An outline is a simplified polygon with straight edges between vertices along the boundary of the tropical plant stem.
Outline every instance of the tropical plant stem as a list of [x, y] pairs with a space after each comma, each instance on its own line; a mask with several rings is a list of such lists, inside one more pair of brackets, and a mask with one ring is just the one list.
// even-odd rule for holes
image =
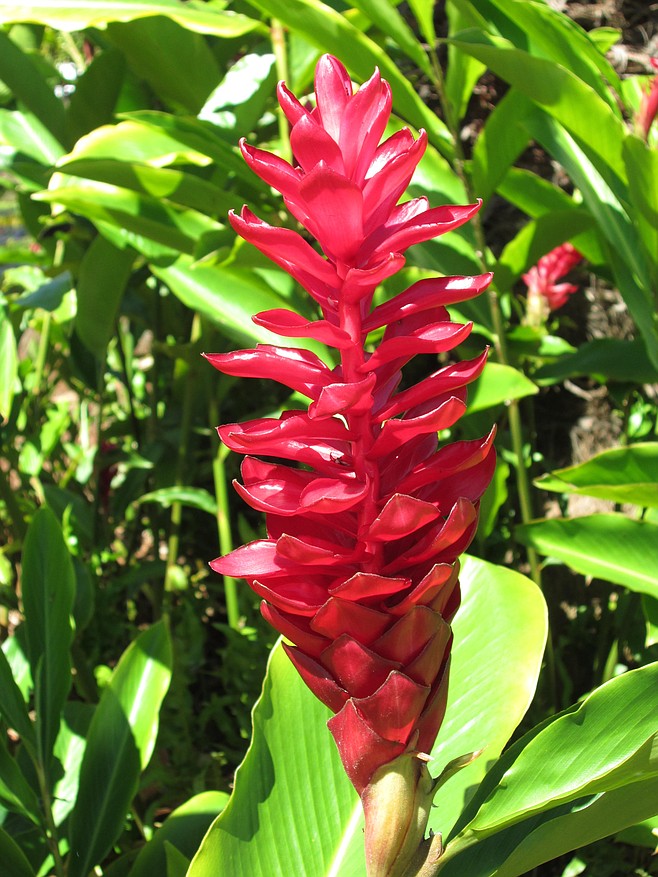
[[[278, 81], [288, 81], [289, 77], [287, 50], [284, 28], [278, 19], [273, 18], [271, 22], [270, 31], [271, 42], [275, 58], [275, 63]], [[287, 161], [290, 161], [292, 155], [288, 122], [283, 112], [279, 108], [277, 115], [280, 144], [280, 156]]]
[[[180, 434], [176, 468], [175, 485], [178, 489], [184, 485], [184, 475], [188, 462], [188, 458], [192, 425], [193, 404], [195, 397], [195, 386], [197, 379], [197, 367], [187, 362], [186, 367], [185, 383]], [[171, 509], [166, 568], [164, 586], [165, 593], [168, 593], [175, 588], [175, 571], [177, 567], [179, 550], [180, 525], [182, 517], [182, 503], [178, 501], [173, 501]], [[194, 313], [190, 335], [190, 345], [193, 349], [201, 334], [201, 320], [198, 313]]]
[[[508, 406], [508, 419], [512, 448], [516, 461], [515, 472], [521, 519], [524, 524], [530, 522], [534, 517], [528, 472], [525, 461], [523, 429], [518, 400], [511, 399]], [[445, 120], [452, 137], [455, 151], [454, 168], [464, 187], [468, 199], [472, 204], [476, 198], [471, 179], [464, 170], [465, 158], [457, 125], [453, 117], [452, 109], [446, 97], [443, 72], [433, 47], [430, 54], [435, 86]], [[494, 344], [498, 361], [504, 365], [510, 365], [510, 360], [503, 316], [497, 291], [491, 285], [487, 292], [495, 339]], [[487, 247], [481, 218], [478, 212], [473, 218], [473, 226], [476, 239], [476, 257], [483, 273], [491, 270], [487, 262]], [[552, 640], [549, 632], [546, 650], [549, 695], [551, 703], [556, 704], [555, 661]], [[528, 547], [526, 551], [532, 579], [543, 590], [540, 564], [535, 548]]]
[[[227, 448], [220, 443], [213, 460], [213, 475], [216, 501], [217, 505], [217, 527], [220, 550], [222, 555], [230, 553], [233, 549], [233, 541], [231, 532], [225, 461], [229, 452]], [[235, 579], [225, 575], [223, 579], [227, 618], [229, 626], [236, 631], [240, 629], [240, 613], [237, 584]], [[214, 399], [210, 402], [210, 418], [212, 423], [217, 423], [219, 419], [218, 406]]]
[[66, 872], [62, 858], [59, 849], [59, 844], [56, 827], [53, 815], [50, 791], [44, 767], [40, 759], [35, 762], [35, 768], [37, 776], [40, 790], [46, 839], [53, 857], [55, 873], [59, 877], [65, 877]]

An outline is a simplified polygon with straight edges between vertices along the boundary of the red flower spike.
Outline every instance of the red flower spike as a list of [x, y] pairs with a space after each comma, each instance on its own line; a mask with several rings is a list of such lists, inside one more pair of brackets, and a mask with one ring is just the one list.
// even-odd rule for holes
[[[237, 490], [249, 505], [266, 513], [268, 536], [211, 563], [216, 571], [245, 579], [264, 600], [263, 615], [289, 642], [285, 649], [311, 690], [337, 714], [328, 722], [344, 765], [366, 808], [366, 839], [377, 836], [378, 791], [407, 776], [429, 789], [424, 772], [408, 764], [415, 750], [430, 751], [446, 708], [452, 617], [459, 607], [459, 554], [467, 548], [476, 529], [479, 501], [494, 471], [493, 436], [438, 447], [437, 432], [453, 425], [466, 408], [466, 386], [481, 373], [487, 353], [467, 362], [451, 362], [418, 383], [399, 391], [404, 367], [415, 354], [446, 354], [467, 337], [472, 327], [451, 322], [446, 306], [472, 298], [486, 288], [492, 276], [427, 278], [373, 309], [374, 289], [404, 266], [404, 249], [463, 225], [480, 205], [431, 207], [424, 197], [398, 204], [426, 147], [427, 137], [400, 130], [380, 144], [391, 111], [391, 90], [377, 71], [356, 94], [343, 64], [325, 55], [315, 70], [316, 109], [307, 109], [280, 83], [279, 101], [290, 125], [294, 165], [242, 142], [241, 151], [252, 170], [282, 194], [289, 211], [319, 245], [316, 249], [294, 230], [271, 227], [246, 210], [229, 217], [234, 230], [302, 284], [320, 309], [316, 320], [282, 308], [257, 314], [255, 322], [281, 336], [314, 339], [337, 349], [341, 362], [332, 370], [311, 352], [272, 345], [207, 357], [218, 370], [241, 377], [270, 377], [308, 396], [310, 409], [218, 428], [221, 439], [235, 451], [278, 459], [269, 463], [247, 456]], [[417, 786], [405, 804], [397, 786], [395, 812], [414, 826], [404, 857], [420, 843], [424, 827], [405, 806], [430, 808]], [[385, 328], [380, 344], [369, 347], [368, 334]]]
[[579, 289], [575, 284], [556, 282], [567, 274], [583, 259], [582, 254], [569, 243], [564, 243], [545, 255], [522, 277], [528, 288], [527, 321], [533, 326], [544, 322], [548, 313], [563, 306], [571, 295]]

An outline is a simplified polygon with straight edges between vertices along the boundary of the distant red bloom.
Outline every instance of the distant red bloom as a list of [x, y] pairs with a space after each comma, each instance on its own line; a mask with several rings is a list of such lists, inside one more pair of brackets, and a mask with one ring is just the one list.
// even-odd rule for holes
[[[403, 250], [463, 225], [480, 205], [430, 207], [425, 197], [398, 204], [427, 145], [424, 131], [416, 141], [406, 128], [379, 144], [391, 112], [391, 91], [378, 72], [355, 93], [345, 68], [330, 55], [318, 62], [315, 79], [317, 107], [309, 111], [280, 83], [278, 99], [290, 123], [295, 165], [241, 141], [245, 161], [263, 180], [282, 193], [289, 211], [320, 244], [322, 255], [294, 230], [269, 226], [246, 208], [229, 219], [237, 232], [294, 277], [318, 304], [322, 318], [311, 320], [289, 309], [275, 309], [258, 314], [253, 321], [281, 336], [313, 338], [338, 351], [340, 364], [332, 368], [308, 350], [268, 345], [206, 357], [222, 372], [241, 377], [273, 378], [310, 398], [308, 411], [288, 410], [279, 418], [264, 418], [218, 428], [223, 443], [246, 456], [236, 489], [249, 505], [266, 513], [267, 537], [250, 543], [211, 563], [219, 573], [244, 578], [263, 599], [262, 614], [290, 643], [285, 650], [312, 691], [337, 714], [328, 722], [348, 774], [360, 794], [378, 769], [410, 749], [430, 751], [446, 707], [452, 618], [459, 605], [458, 558], [476, 533], [479, 500], [494, 471], [493, 436], [438, 447], [437, 432], [452, 427], [466, 409], [466, 386], [483, 371], [486, 353], [470, 361], [447, 363], [419, 382], [400, 391], [403, 369], [416, 353], [444, 354], [468, 336], [472, 326], [451, 322], [446, 306], [475, 296], [490, 283], [490, 276], [425, 278], [376, 308], [371, 305], [375, 288], [404, 265]], [[377, 345], [368, 336], [385, 329]]]
[[[658, 75], [654, 75], [648, 89], [644, 91], [641, 100], [639, 110], [636, 117], [636, 126], [642, 137], [646, 140], [652, 124], [658, 114]], [[653, 68], [658, 72], [658, 59], [651, 58], [650, 62]]]
[[528, 296], [529, 310], [533, 304], [544, 302], [548, 310], [552, 311], [563, 306], [571, 295], [578, 290], [579, 286], [569, 283], [556, 283], [584, 258], [570, 243], [564, 243], [545, 255], [522, 277], [528, 288]]

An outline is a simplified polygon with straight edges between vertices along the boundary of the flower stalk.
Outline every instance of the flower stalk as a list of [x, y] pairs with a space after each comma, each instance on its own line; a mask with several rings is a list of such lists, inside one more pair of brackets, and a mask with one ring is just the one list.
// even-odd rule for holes
[[[325, 55], [317, 65], [315, 80], [316, 108], [307, 109], [280, 83], [279, 100], [290, 126], [295, 165], [241, 141], [242, 154], [251, 168], [282, 195], [290, 213], [319, 244], [319, 251], [293, 229], [268, 226], [246, 208], [229, 218], [235, 230], [299, 282], [315, 302], [321, 315], [314, 321], [285, 308], [256, 314], [253, 321], [282, 337], [312, 339], [336, 350], [341, 360], [333, 369], [307, 349], [263, 344], [252, 350], [206, 355], [213, 366], [234, 377], [270, 377], [309, 397], [309, 409], [217, 428], [224, 445], [245, 455], [238, 492], [252, 507], [266, 513], [267, 535], [210, 563], [222, 575], [245, 579], [263, 599], [261, 614], [285, 637], [284, 649], [311, 690], [335, 713], [328, 723], [346, 772], [364, 803], [368, 877], [409, 877], [427, 856], [426, 823], [435, 788], [425, 765], [446, 709], [452, 633], [450, 623], [459, 605], [459, 557], [475, 535], [480, 499], [494, 472], [493, 430], [484, 438], [438, 446], [437, 432], [451, 428], [466, 410], [467, 387], [483, 370], [487, 352], [463, 363], [452, 359], [416, 384], [401, 389], [407, 365], [416, 354], [447, 354], [468, 337], [472, 326], [452, 322], [446, 307], [481, 293], [492, 276], [428, 278], [373, 308], [374, 290], [403, 267], [406, 248], [458, 227], [475, 215], [480, 205], [430, 207], [426, 197], [399, 203], [426, 146], [423, 130], [416, 140], [406, 128], [380, 143], [391, 112], [391, 91], [378, 72], [356, 92], [338, 59]], [[370, 340], [383, 330], [376, 347]]]

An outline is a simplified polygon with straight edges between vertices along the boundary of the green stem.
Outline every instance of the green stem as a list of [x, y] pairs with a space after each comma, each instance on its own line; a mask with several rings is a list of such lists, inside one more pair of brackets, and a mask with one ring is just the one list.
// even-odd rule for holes
[[[278, 80], [286, 82], [289, 78], [287, 50], [284, 28], [279, 20], [273, 18], [271, 22], [270, 33], [272, 46], [275, 57], [275, 62]], [[281, 157], [289, 161], [292, 155], [288, 122], [283, 112], [279, 110], [277, 114]]]
[[[513, 454], [516, 459], [515, 471], [521, 519], [525, 525], [534, 518], [529, 478], [523, 452], [524, 444], [523, 431], [518, 400], [510, 400], [508, 408], [508, 420]], [[476, 197], [471, 180], [464, 170], [465, 158], [457, 125], [453, 117], [452, 109], [446, 97], [443, 72], [433, 47], [430, 52], [433, 80], [446, 123], [451, 133], [455, 150], [454, 169], [463, 185], [469, 201], [473, 203]], [[494, 333], [494, 346], [499, 363], [510, 366], [510, 360], [503, 315], [497, 290], [491, 285], [487, 292]], [[481, 218], [479, 212], [473, 219], [473, 226], [476, 239], [476, 257], [483, 274], [491, 269], [487, 261], [487, 245]], [[554, 649], [550, 630], [546, 649], [547, 681], [551, 703], [557, 705]], [[540, 562], [534, 548], [528, 547], [526, 551], [532, 579], [543, 590]]]
[[[217, 505], [217, 527], [220, 550], [221, 555], [230, 553], [233, 549], [233, 543], [230, 520], [225, 461], [228, 454], [228, 449], [220, 443], [213, 461], [213, 475], [216, 501]], [[238, 591], [236, 580], [229, 576], [223, 576], [227, 618], [229, 626], [236, 631], [241, 629]], [[218, 404], [211, 398], [210, 407], [210, 421], [216, 424], [219, 420]]]
[[65, 877], [65, 870], [64, 863], [59, 850], [59, 842], [57, 834], [57, 829], [55, 824], [52, 810], [51, 797], [46, 775], [43, 765], [40, 760], [35, 762], [35, 768], [38, 780], [41, 796], [45, 833], [48, 845], [53, 857], [55, 873], [58, 877]]
[[[197, 367], [188, 363], [185, 384], [181, 424], [181, 431], [177, 459], [175, 482], [175, 487], [182, 487], [185, 481], [184, 475], [188, 460], [195, 394], [195, 386], [197, 379]], [[166, 569], [164, 585], [165, 593], [171, 592], [175, 587], [174, 571], [177, 566], [179, 550], [180, 526], [182, 515], [182, 503], [177, 501], [172, 503], [170, 521]], [[194, 313], [190, 335], [190, 344], [193, 348], [201, 335], [201, 320], [198, 313]]]

